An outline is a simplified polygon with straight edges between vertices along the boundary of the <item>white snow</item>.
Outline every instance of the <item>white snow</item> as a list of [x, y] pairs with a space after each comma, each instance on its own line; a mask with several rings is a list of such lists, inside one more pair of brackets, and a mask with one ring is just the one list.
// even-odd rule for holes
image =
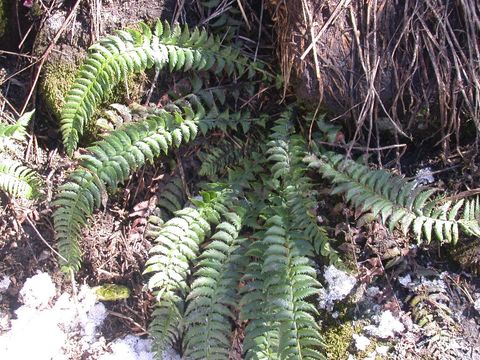
[[402, 277], [398, 277], [398, 280], [401, 285], [405, 287], [408, 287], [409, 284], [412, 283], [411, 275], [409, 274], [405, 275], [407, 276]]
[[46, 273], [39, 272], [38, 274], [26, 280], [24, 285], [20, 292], [21, 299], [25, 306], [32, 308], [39, 308], [46, 307], [51, 299], [56, 295], [56, 290], [55, 285], [52, 281], [49, 275]]
[[380, 294], [380, 288], [376, 286], [371, 286], [366, 289], [366, 295], [369, 297], [374, 297]]
[[[87, 358], [93, 360], [153, 360], [153, 353], [151, 349], [151, 340], [129, 335], [122, 339], [118, 339], [109, 344], [110, 352], [105, 351], [105, 340], [101, 334], [100, 329], [108, 313], [103, 303], [97, 302], [95, 292], [86, 285], [82, 286], [77, 296], [73, 297], [67, 293], [63, 293], [54, 301], [57, 292], [54, 284], [47, 273], [39, 273], [26, 281], [20, 292], [20, 299], [24, 304], [15, 311], [16, 318], [8, 324], [8, 314], [5, 318], [7, 323], [3, 325], [3, 314], [0, 314], [2, 321], [2, 329], [7, 331], [0, 335], [0, 359], [10, 360], [17, 359], [58, 360], [66, 360], [72, 357], [72, 351], [76, 358]], [[163, 360], [182, 360], [172, 349], [168, 349], [163, 356]], [[5, 277], [0, 284], [6, 283]]]
[[356, 283], [356, 278], [338, 269], [332, 265], [325, 267], [324, 275], [326, 283], [326, 289], [321, 289], [319, 296], [319, 307], [322, 309], [326, 309], [332, 312], [334, 303], [338, 301], [342, 300], [348, 296], [352, 290]]
[[7, 276], [3, 276], [2, 280], [0, 280], [0, 293], [5, 292], [9, 287], [11, 283], [11, 281], [9, 277]]
[[399, 333], [403, 332], [405, 328], [403, 324], [397, 319], [393, 315], [389, 309], [376, 318], [378, 322], [378, 326], [371, 325], [365, 326], [364, 330], [369, 334], [376, 337], [383, 339], [393, 337], [395, 333]]
[[415, 181], [419, 184], [425, 185], [428, 184], [433, 183], [435, 180], [432, 171], [430, 167], [426, 167], [418, 170], [415, 177]]
[[353, 338], [355, 342], [355, 346], [358, 351], [365, 351], [371, 343], [369, 339], [363, 335], [353, 334]]
[[383, 356], [387, 356], [389, 348], [389, 347], [384, 345], [382, 346], [378, 346], [378, 344], [375, 350], [378, 355]]

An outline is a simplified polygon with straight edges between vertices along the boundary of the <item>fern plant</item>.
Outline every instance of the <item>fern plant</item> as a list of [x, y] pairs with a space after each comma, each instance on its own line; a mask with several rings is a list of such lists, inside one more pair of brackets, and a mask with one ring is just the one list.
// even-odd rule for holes
[[0, 161], [0, 189], [13, 197], [31, 199], [36, 198], [42, 193], [40, 192], [42, 182], [35, 171], [22, 165], [21, 163], [14, 161], [4, 162], [6, 161]]
[[[118, 185], [128, 178], [130, 174], [148, 162], [151, 162], [162, 153], [167, 153], [172, 148], [194, 139], [197, 134], [197, 126], [193, 120], [184, 120], [178, 112], [170, 113], [165, 110], [159, 110], [157, 114], [148, 116], [145, 120], [128, 124], [113, 132], [89, 148], [87, 154], [81, 156], [80, 167], [70, 174], [66, 183], [62, 185], [54, 203], [57, 208], [54, 214], [54, 222], [60, 254], [67, 260], [64, 265], [68, 268], [79, 270], [81, 257], [78, 247], [81, 229], [86, 223], [90, 215], [104, 202], [106, 195], [106, 189], [114, 191]], [[195, 113], [188, 108], [190, 114], [195, 120]]]
[[[41, 194], [42, 181], [38, 174], [33, 170], [23, 165], [20, 162], [3, 159], [0, 162], [0, 190], [1, 190], [13, 197], [31, 199], [38, 198]], [[0, 123], [0, 156], [6, 141], [13, 140], [21, 141], [25, 139], [27, 126], [30, 122], [35, 111], [34, 110], [24, 114], [17, 120], [15, 124], [9, 125]]]
[[[198, 256], [201, 244], [210, 233], [212, 224], [219, 224], [222, 213], [228, 212], [223, 203], [228, 200], [230, 191], [224, 192], [203, 192], [201, 200], [194, 200], [194, 204], [176, 212], [175, 216], [160, 226], [155, 234], [154, 247], [149, 251], [150, 257], [146, 264], [144, 273], [151, 275], [147, 287], [156, 294], [158, 311], [154, 313], [155, 318], [151, 327], [151, 334], [156, 340], [157, 351], [160, 356], [166, 344], [172, 344], [172, 341], [181, 335], [184, 322], [183, 313], [178, 310], [189, 288], [187, 278], [190, 273], [190, 262]], [[173, 327], [177, 329], [175, 336], [171, 336]]]
[[[318, 294], [320, 286], [312, 258], [319, 254], [332, 263], [340, 262], [325, 228], [317, 222], [317, 195], [307, 167], [316, 168], [335, 184], [333, 193], [344, 193], [353, 204], [380, 216], [392, 229], [398, 225], [406, 232], [411, 229], [419, 239], [424, 235], [429, 242], [433, 235], [443, 241], [457, 242], [460, 229], [472, 235], [480, 235], [478, 220], [480, 199], [451, 201], [433, 198], [434, 189], [426, 189], [383, 171], [375, 171], [334, 153], [317, 151], [303, 161], [310, 148], [298, 129], [303, 126], [292, 109], [287, 108], [273, 124], [267, 116], [254, 116], [237, 105], [240, 84], [234, 83], [235, 89], [211, 86], [212, 79], [202, 80], [195, 73], [210, 70], [216, 80], [221, 75], [251, 80], [256, 72], [263, 72], [259, 64], [252, 63], [235, 48], [223, 45], [219, 39], [203, 30], [183, 28], [158, 22], [152, 30], [142, 23], [137, 30], [120, 31], [103, 39], [92, 47], [67, 98], [62, 114], [61, 128], [67, 154], [72, 154], [87, 123], [96, 109], [115, 85], [129, 74], [154, 67], [158, 70], [168, 66], [170, 71], [190, 71], [192, 93], [179, 95], [160, 110], [135, 105], [128, 108], [115, 104], [116, 113], [107, 114], [121, 127], [106, 133], [79, 158], [79, 164], [61, 187], [55, 201], [54, 223], [58, 245], [67, 269], [78, 270], [81, 260], [80, 238], [82, 230], [95, 210], [106, 204], [108, 193], [113, 191], [140, 167], [177, 148], [213, 131], [223, 139], [198, 156], [203, 161], [199, 175], [215, 179], [199, 197], [188, 199], [180, 179], [173, 176], [158, 195], [157, 208], [149, 220], [145, 235], [153, 244], [143, 271], [148, 278], [147, 288], [155, 295], [156, 301], [150, 331], [155, 340], [154, 348], [159, 358], [167, 345], [177, 345], [192, 359], [227, 359], [232, 345], [232, 331], [237, 323], [245, 324], [245, 338], [242, 345], [244, 359], [323, 359], [323, 344], [315, 307], [311, 302]], [[336, 137], [335, 128], [324, 123], [317, 123], [329, 142]], [[251, 129], [269, 125], [268, 140]], [[208, 2], [217, 7], [219, 0]]]
[[258, 65], [251, 63], [241, 55], [238, 49], [221, 45], [221, 39], [208, 34], [205, 30], [195, 29], [191, 31], [186, 27], [182, 28], [178, 25], [171, 28], [168, 23], [157, 21], [153, 31], [145, 24], [140, 24], [140, 30], [120, 30], [114, 35], [107, 36], [91, 47], [87, 58], [79, 70], [76, 80], [66, 96], [66, 101], [61, 113], [61, 128], [65, 149], [68, 155], [72, 155], [85, 128], [95, 109], [106, 97], [110, 93], [114, 86], [124, 79], [131, 73], [137, 73], [154, 66], [159, 70], [168, 65], [170, 71], [201, 71], [212, 70], [217, 74], [224, 72], [228, 75], [240, 76], [247, 72], [249, 77], [253, 76]]
[[431, 197], [439, 190], [419, 186], [416, 182], [407, 180], [399, 176], [395, 176], [384, 170], [377, 170], [373, 171], [368, 167], [346, 158], [342, 155], [331, 152], [324, 152], [318, 155], [309, 155], [305, 160], [310, 167], [318, 169], [322, 176], [331, 180], [334, 185], [332, 194], [343, 193], [354, 206], [365, 211], [371, 211], [374, 216], [380, 215], [383, 222], [388, 225], [391, 232], [398, 225], [405, 235], [411, 230], [420, 244], [424, 238], [429, 244], [433, 237], [442, 242], [454, 243], [458, 242], [460, 229], [469, 235], [480, 236], [480, 226], [478, 221], [480, 213], [480, 199], [452, 201]]

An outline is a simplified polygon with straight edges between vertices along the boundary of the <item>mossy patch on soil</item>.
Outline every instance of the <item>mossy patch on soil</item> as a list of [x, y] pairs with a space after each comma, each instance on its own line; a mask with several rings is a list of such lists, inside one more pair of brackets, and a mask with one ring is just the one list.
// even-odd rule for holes
[[69, 62], [57, 60], [57, 61], [46, 64], [40, 84], [40, 92], [48, 111], [58, 119], [60, 119], [60, 112], [65, 101], [65, 97], [70, 87], [74, 81], [77, 68], [76, 64]]
[[[60, 119], [61, 111], [64, 104], [67, 93], [74, 81], [78, 68], [76, 64], [69, 61], [56, 60], [46, 64], [40, 84], [40, 93], [44, 101], [47, 110], [58, 120]], [[114, 103], [139, 102], [144, 92], [145, 75], [143, 73], [131, 75], [124, 81], [119, 84], [105, 102], [106, 104]], [[96, 123], [92, 120], [91, 124]], [[94, 118], [98, 117], [94, 115]]]

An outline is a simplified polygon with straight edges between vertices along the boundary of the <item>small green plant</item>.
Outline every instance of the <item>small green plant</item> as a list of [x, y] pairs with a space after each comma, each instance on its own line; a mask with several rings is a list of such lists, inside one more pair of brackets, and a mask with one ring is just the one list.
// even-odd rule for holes
[[[42, 182], [36, 171], [24, 166], [19, 161], [8, 161], [3, 158], [0, 162], [0, 190], [1, 190], [13, 197], [31, 199], [38, 198], [41, 194], [41, 186]], [[13, 140], [24, 141], [26, 134], [26, 129], [35, 111], [31, 111], [26, 113], [18, 119], [16, 123], [11, 125], [0, 123], [0, 155], [4, 149], [4, 142]]]

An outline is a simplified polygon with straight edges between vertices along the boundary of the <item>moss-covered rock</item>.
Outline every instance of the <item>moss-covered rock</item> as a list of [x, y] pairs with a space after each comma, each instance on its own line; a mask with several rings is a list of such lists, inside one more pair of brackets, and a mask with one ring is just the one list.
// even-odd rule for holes
[[[74, 81], [78, 67], [75, 63], [60, 60], [56, 60], [46, 64], [44, 68], [42, 77], [40, 83], [40, 94], [44, 101], [47, 110], [59, 121], [61, 109], [64, 104], [66, 95]], [[140, 102], [144, 90], [145, 74], [136, 74], [131, 76], [125, 81], [119, 84], [113, 91], [111, 95], [107, 100], [106, 103]]]
[[44, 101], [46, 108], [57, 120], [60, 119], [60, 112], [65, 100], [65, 97], [70, 87], [73, 83], [77, 69], [77, 65], [73, 63], [58, 60], [56, 61], [47, 63], [44, 68], [43, 75], [40, 82], [40, 94]]

